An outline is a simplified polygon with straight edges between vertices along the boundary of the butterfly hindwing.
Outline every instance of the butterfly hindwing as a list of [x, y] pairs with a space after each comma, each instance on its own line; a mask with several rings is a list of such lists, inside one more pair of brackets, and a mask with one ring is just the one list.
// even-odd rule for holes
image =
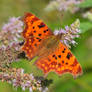
[[70, 73], [75, 77], [76, 77], [81, 74], [82, 74], [82, 70], [80, 65], [75, 57], [66, 46], [64, 46], [60, 41], [59, 46], [54, 53], [51, 54], [47, 57], [46, 58], [42, 58], [38, 59], [39, 60], [35, 63], [39, 69], [40, 67], [41, 71], [42, 69], [45, 75], [49, 72], [52, 71], [53, 71], [57, 73], [58, 75], [62, 75], [64, 73], [68, 73], [66, 72]]

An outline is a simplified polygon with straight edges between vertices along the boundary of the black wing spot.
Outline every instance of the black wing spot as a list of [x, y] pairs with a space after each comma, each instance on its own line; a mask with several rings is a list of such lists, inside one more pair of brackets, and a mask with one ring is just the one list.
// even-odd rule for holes
[[65, 47], [64, 50], [63, 49], [62, 53], [65, 53], [65, 49], [66, 51]]
[[61, 58], [61, 55], [58, 55], [59, 58]]
[[49, 29], [43, 31], [45, 34], [48, 30]]
[[49, 29], [45, 30], [48, 31], [48, 30]]
[[42, 39], [37, 40], [40, 42], [41, 40]]
[[65, 53], [65, 51], [62, 51], [62, 53]]
[[55, 57], [55, 55], [51, 56], [54, 57]]
[[57, 59], [57, 57], [54, 58]]
[[36, 30], [32, 31], [35, 33], [36, 33]]
[[42, 31], [45, 33], [46, 33], [46, 30]]
[[34, 46], [37, 46], [37, 44], [34, 44]]
[[68, 65], [67, 61], [66, 64], [67, 65]]
[[52, 55], [52, 58], [53, 56], [56, 60], [57, 59], [56, 55]]
[[33, 25], [33, 30], [35, 28]]
[[62, 63], [64, 63], [64, 60], [62, 60]]
[[41, 36], [43, 34], [38, 34], [38, 36]]
[[42, 24], [38, 25], [39, 28], [45, 27], [45, 24], [44, 23], [40, 23]]
[[38, 37], [35, 39], [40, 39]]
[[68, 53], [66, 57], [68, 59], [70, 59], [71, 55], [71, 53]]
[[66, 48], [63, 49], [66, 50]]

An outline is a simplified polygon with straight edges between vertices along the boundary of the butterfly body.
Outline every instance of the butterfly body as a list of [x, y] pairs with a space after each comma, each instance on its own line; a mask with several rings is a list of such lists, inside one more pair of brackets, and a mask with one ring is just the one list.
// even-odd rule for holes
[[42, 70], [43, 70], [43, 71], [46, 76], [49, 72], [53, 71], [57, 73], [58, 75], [62, 75], [63, 73], [67, 73], [67, 72], [72, 74], [74, 77], [78, 77], [77, 76], [82, 74], [82, 69], [80, 65], [75, 57], [68, 48], [69, 47], [67, 47], [62, 43], [60, 41], [62, 37], [62, 34], [58, 35], [54, 35], [52, 31], [47, 27], [48, 26], [41, 21], [43, 20], [41, 20], [32, 14], [31, 13], [27, 13], [24, 17], [25, 28], [22, 34], [25, 40], [25, 42], [22, 48], [22, 51], [24, 51], [29, 59], [31, 59], [36, 56], [40, 56], [39, 57], [35, 63], [36, 66]]
[[58, 40], [57, 37], [53, 35], [49, 37], [48, 37], [41, 42], [43, 43], [39, 46], [38, 47], [38, 51], [36, 52], [38, 52], [37, 56], [41, 57], [45, 57], [54, 52], [58, 46], [60, 41], [59, 42], [59, 38]]

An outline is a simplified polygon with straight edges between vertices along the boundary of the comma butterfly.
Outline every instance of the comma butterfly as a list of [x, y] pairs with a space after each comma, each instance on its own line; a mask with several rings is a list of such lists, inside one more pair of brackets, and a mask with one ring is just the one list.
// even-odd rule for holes
[[31, 59], [35, 57], [35, 56], [39, 56], [38, 60], [35, 63], [36, 66], [42, 70], [43, 70], [43, 71], [46, 76], [49, 72], [53, 71], [57, 73], [59, 75], [61, 75], [68, 72], [69, 73], [70, 73], [74, 76], [72, 77], [77, 77], [77, 76], [82, 74], [82, 69], [80, 65], [75, 57], [68, 48], [64, 44], [60, 42], [60, 39], [62, 35], [59, 35], [55, 36], [51, 30], [51, 29], [48, 28], [47, 25], [42, 22], [42, 20], [41, 20], [34, 15], [30, 13], [26, 13], [23, 19], [23, 20], [25, 24], [25, 28], [22, 34], [25, 40], [25, 42], [23, 46], [22, 47], [22, 51], [24, 51], [26, 53], [27, 57]]

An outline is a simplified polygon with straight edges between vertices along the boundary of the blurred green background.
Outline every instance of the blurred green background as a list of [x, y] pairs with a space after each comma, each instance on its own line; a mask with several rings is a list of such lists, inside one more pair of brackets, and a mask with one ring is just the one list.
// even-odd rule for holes
[[[0, 0], [0, 28], [8, 19], [9, 18], [15, 16], [23, 16], [25, 12], [31, 12], [37, 16], [41, 19], [53, 30], [57, 29], [58, 28], [64, 28], [64, 26], [69, 25], [73, 22], [78, 18], [79, 18], [81, 23], [80, 22], [80, 27], [82, 31], [80, 38], [75, 40], [79, 43], [78, 44], [76, 47], [72, 47], [71, 51], [72, 51], [77, 58], [83, 69], [83, 75], [74, 80], [72, 76], [68, 74], [63, 75], [60, 77], [58, 77], [55, 73], [51, 72], [48, 76], [47, 78], [49, 79], [53, 79], [53, 83], [49, 86], [49, 92], [92, 92], [92, 21], [87, 20], [89, 19], [84, 19], [82, 16], [81, 12], [87, 12], [85, 11], [92, 7], [92, 0], [88, 0], [77, 7], [81, 7], [81, 10], [78, 12], [74, 14], [72, 14], [69, 12], [60, 12], [56, 10], [50, 12], [46, 12], [44, 9], [48, 4], [50, 0]], [[21, 67], [25, 69], [25, 72], [30, 73], [34, 72], [32, 73], [36, 76], [42, 76], [42, 72], [36, 68], [33, 64], [35, 60], [33, 60], [30, 62], [26, 60], [21, 60], [20, 62], [14, 63], [11, 65], [14, 67]], [[4, 82], [0, 82], [0, 92], [23, 92], [21, 88], [16, 89], [10, 84]], [[28, 92], [28, 90], [25, 91]]]

